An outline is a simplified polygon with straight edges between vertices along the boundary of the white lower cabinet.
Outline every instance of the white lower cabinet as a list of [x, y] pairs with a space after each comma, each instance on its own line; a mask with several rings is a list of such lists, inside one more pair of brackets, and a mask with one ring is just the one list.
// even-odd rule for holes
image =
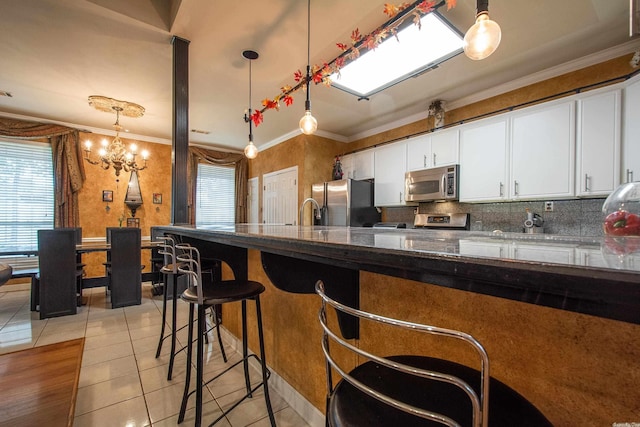
[[510, 255], [508, 243], [504, 243], [488, 241], [480, 241], [462, 240], [459, 240], [459, 251], [460, 255], [478, 257], [499, 258], [503, 258]]
[[547, 245], [543, 245], [532, 243], [519, 243], [519, 242], [512, 245], [512, 255], [514, 259], [527, 261], [551, 263], [569, 264], [573, 264], [574, 260], [574, 246], [560, 247]]
[[459, 240], [459, 255], [468, 256], [494, 258], [510, 258], [525, 261], [550, 263], [573, 264], [576, 256], [576, 248], [570, 245], [566, 246], [546, 245], [537, 243], [523, 242], [510, 243], [495, 241], [471, 240]]

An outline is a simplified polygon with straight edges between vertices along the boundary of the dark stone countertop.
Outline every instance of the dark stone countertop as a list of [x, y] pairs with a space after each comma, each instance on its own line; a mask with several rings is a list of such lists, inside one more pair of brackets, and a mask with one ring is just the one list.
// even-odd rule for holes
[[599, 237], [581, 237], [548, 235], [407, 229], [386, 229], [248, 224], [200, 227], [170, 226], [157, 228], [198, 239], [235, 246], [336, 266], [375, 272], [444, 286], [640, 324], [640, 238], [615, 239]]

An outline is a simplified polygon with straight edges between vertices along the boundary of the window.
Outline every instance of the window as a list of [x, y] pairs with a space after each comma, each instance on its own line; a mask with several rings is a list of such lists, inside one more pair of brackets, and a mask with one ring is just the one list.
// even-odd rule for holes
[[196, 193], [196, 225], [201, 226], [224, 223], [235, 223], [235, 168], [232, 166], [220, 166], [205, 164], [199, 164], [198, 171]]
[[14, 251], [35, 249], [37, 245], [37, 229], [52, 229], [54, 225], [54, 186], [51, 144], [30, 142], [14, 142], [6, 140], [0, 140], [0, 180], [2, 187], [0, 194], [0, 251]]
[[394, 36], [389, 37], [373, 51], [369, 51], [340, 69], [340, 73], [331, 75], [332, 86], [364, 98], [381, 91], [410, 77], [418, 75], [463, 52], [463, 35], [444, 18], [435, 11], [421, 17], [421, 30], [414, 23], [398, 32], [398, 41]]

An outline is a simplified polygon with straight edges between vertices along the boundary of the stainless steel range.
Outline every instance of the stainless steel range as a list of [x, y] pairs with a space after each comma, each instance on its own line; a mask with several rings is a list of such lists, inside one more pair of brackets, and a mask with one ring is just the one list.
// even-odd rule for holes
[[414, 228], [433, 229], [462, 230], [470, 230], [470, 213], [448, 213], [444, 214], [426, 213], [422, 214], [416, 214], [414, 221]]

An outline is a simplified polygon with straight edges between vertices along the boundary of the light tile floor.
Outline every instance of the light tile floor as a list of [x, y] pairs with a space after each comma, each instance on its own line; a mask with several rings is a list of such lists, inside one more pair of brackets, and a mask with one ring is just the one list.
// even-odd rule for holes
[[[86, 337], [76, 403], [75, 426], [125, 426], [129, 427], [144, 426], [162, 427], [176, 425], [183, 390], [186, 367], [186, 356], [183, 351], [176, 358], [172, 381], [167, 381], [169, 342], [164, 343], [161, 356], [156, 359], [155, 354], [161, 325], [162, 296], [152, 296], [150, 284], [144, 283], [142, 305], [111, 310], [104, 288], [89, 289], [84, 292], [88, 304], [80, 308], [77, 315], [39, 320], [39, 314], [30, 312], [30, 296], [28, 285], [11, 285], [0, 287], [0, 354], [77, 338]], [[241, 365], [208, 386], [204, 393], [203, 420], [207, 424], [217, 418], [221, 410], [229, 407], [244, 390], [244, 380]], [[270, 425], [261, 388], [253, 398], [246, 400], [216, 425], [228, 427], [248, 426], [265, 427]], [[307, 427], [307, 423], [271, 388], [271, 399], [278, 426]], [[228, 366], [223, 362], [217, 340], [210, 339], [206, 351], [206, 378]], [[193, 425], [195, 395], [190, 400], [185, 421], [181, 425]], [[179, 300], [178, 323], [185, 324], [188, 315], [187, 304]], [[241, 358], [228, 344], [224, 346], [231, 363]], [[186, 342], [186, 330], [178, 334], [178, 342]], [[252, 378], [259, 382], [260, 376], [258, 369], [252, 369]]]

